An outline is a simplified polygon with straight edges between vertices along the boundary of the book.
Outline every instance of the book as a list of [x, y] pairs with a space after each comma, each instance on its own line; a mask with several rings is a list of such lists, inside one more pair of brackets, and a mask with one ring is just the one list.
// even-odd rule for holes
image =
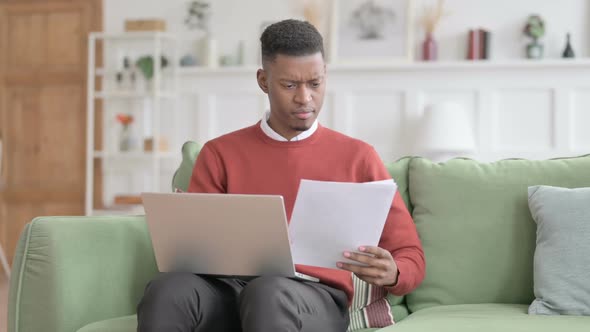
[[481, 50], [480, 55], [480, 59], [490, 59], [490, 45], [491, 35], [489, 31], [484, 29], [479, 29], [480, 35]]
[[473, 60], [490, 59], [490, 45], [491, 35], [489, 31], [481, 28], [477, 29], [470, 29], [468, 34], [467, 60]]
[[479, 59], [479, 35], [475, 30], [471, 29], [470, 29], [468, 33], [468, 44], [467, 59], [470, 60], [474, 60]]

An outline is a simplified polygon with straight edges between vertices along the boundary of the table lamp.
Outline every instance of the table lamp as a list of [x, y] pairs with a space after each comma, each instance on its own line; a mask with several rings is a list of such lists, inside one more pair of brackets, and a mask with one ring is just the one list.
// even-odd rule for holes
[[426, 106], [418, 127], [418, 134], [416, 144], [418, 149], [418, 153], [436, 162], [444, 161], [457, 156], [465, 156], [475, 151], [475, 143], [474, 139], [473, 128], [467, 113], [461, 105], [453, 102], [442, 102], [444, 103], [430, 104]]

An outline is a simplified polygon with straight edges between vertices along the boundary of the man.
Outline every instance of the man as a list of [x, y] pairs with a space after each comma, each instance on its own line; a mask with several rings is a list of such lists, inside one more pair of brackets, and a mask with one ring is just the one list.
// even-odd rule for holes
[[[205, 144], [197, 159], [189, 187], [191, 192], [258, 194], [283, 195], [287, 214], [290, 219], [300, 179], [352, 182], [363, 182], [389, 179], [389, 175], [374, 149], [365, 143], [318, 125], [317, 117], [322, 107], [326, 84], [326, 70], [322, 37], [310, 23], [294, 20], [285, 20], [269, 26], [261, 36], [263, 67], [256, 72], [259, 87], [269, 96], [270, 110], [262, 121], [253, 126], [219, 137]], [[364, 246], [358, 250], [372, 255], [364, 255], [353, 252], [344, 252], [343, 257], [364, 263], [366, 267], [339, 262], [333, 269], [297, 265], [297, 271], [320, 279], [319, 283], [298, 281], [280, 277], [258, 277], [250, 281], [175, 273], [162, 274], [149, 284], [138, 308], [138, 331], [232, 331], [255, 332], [298, 331], [345, 332], [349, 323], [348, 308], [353, 296], [352, 274], [372, 285], [382, 287], [397, 295], [405, 294], [417, 287], [424, 277], [425, 264], [423, 252], [414, 224], [398, 192], [395, 197], [378, 247]], [[228, 247], [228, 251], [240, 249]]]

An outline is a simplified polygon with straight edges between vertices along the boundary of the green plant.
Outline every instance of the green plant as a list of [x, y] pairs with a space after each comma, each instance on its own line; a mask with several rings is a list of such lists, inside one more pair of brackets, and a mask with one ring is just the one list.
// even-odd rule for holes
[[[139, 58], [136, 62], [136, 66], [142, 73], [147, 80], [149, 80], [153, 77], [154, 73], [154, 60], [152, 56], [151, 55], [147, 55]], [[161, 68], [163, 68], [167, 67], [168, 63], [167, 57], [161, 56]]]
[[185, 21], [186, 26], [190, 29], [199, 29], [208, 33], [209, 29], [209, 23], [211, 15], [211, 7], [208, 1], [194, 0], [189, 3], [188, 8], [188, 12]]
[[545, 24], [542, 18], [538, 15], [532, 15], [527, 19], [525, 27], [523, 32], [527, 36], [532, 38], [536, 40], [542, 37], [545, 33]]

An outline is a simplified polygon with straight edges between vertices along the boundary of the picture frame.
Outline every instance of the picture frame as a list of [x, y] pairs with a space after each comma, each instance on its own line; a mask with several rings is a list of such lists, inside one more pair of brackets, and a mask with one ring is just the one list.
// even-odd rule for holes
[[390, 64], [412, 62], [414, 54], [413, 35], [413, 0], [333, 0], [330, 35], [330, 59], [333, 64], [356, 64], [371, 63]]

